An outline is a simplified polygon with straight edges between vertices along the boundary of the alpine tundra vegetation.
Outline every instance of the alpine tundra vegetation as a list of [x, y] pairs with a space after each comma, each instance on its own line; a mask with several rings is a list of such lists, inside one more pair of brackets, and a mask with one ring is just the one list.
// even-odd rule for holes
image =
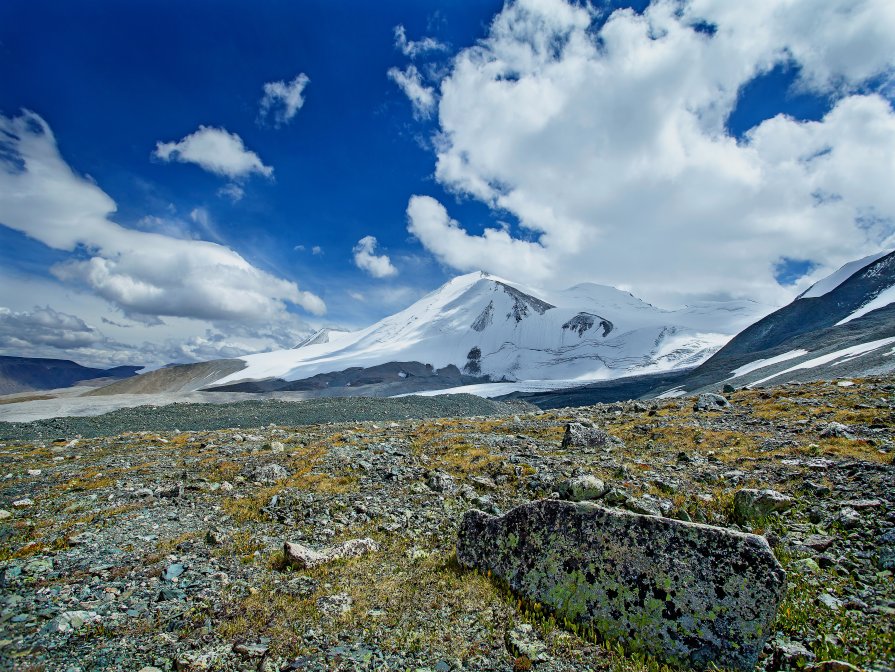
[[[697, 410], [696, 397], [540, 411], [524, 403], [455, 398], [453, 407], [423, 407], [420, 398], [313, 403], [297, 417], [296, 404], [171, 407], [150, 429], [135, 431], [121, 414], [0, 425], [7, 476], [0, 484], [3, 631], [0, 659], [8, 669], [308, 670], [407, 669], [666, 670], [671, 665], [741, 669], [890, 670], [895, 663], [895, 464], [895, 386], [890, 379], [855, 379], [848, 384], [821, 382], [730, 392], [723, 410]], [[246, 428], [220, 428], [219, 410], [234, 418], [264, 418]], [[151, 406], [136, 411], [152, 418]]]

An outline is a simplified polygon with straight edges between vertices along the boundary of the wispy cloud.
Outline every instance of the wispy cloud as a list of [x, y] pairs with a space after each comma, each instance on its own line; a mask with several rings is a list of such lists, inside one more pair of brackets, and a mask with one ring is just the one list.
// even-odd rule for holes
[[420, 72], [412, 63], [403, 70], [396, 67], [390, 68], [387, 73], [388, 77], [397, 84], [412, 103], [414, 114], [417, 118], [429, 118], [435, 108], [436, 100], [434, 89], [424, 84]]
[[242, 200], [245, 194], [244, 188], [237, 184], [231, 182], [224, 186], [218, 189], [217, 194], [220, 197], [229, 199], [231, 202], [236, 203]]
[[153, 156], [165, 161], [175, 161], [195, 164], [210, 172], [233, 179], [245, 178], [254, 173], [269, 177], [273, 176], [273, 168], [264, 164], [256, 153], [246, 148], [240, 136], [235, 133], [231, 133], [222, 128], [200, 126], [198, 130], [176, 142], [158, 142]]
[[260, 101], [259, 123], [271, 122], [274, 127], [279, 127], [290, 122], [303, 105], [305, 101], [303, 93], [310, 80], [306, 73], [301, 73], [289, 82], [283, 81], [266, 82], [263, 87], [264, 94]]
[[404, 26], [399, 24], [394, 29], [395, 46], [406, 56], [412, 59], [422, 54], [430, 52], [448, 51], [448, 45], [439, 41], [432, 37], [425, 37], [417, 41], [409, 40], [406, 34], [406, 30]]

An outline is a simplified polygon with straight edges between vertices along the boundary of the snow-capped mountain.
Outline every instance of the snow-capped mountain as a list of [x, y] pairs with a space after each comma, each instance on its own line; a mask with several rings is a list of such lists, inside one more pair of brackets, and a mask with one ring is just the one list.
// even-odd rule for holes
[[701, 304], [674, 311], [662, 310], [615, 288], [592, 284], [581, 284], [560, 292], [541, 292], [481, 272], [457, 277], [404, 310], [356, 332], [324, 330], [310, 337], [296, 348], [241, 357], [246, 367], [215, 382], [215, 386], [228, 385], [241, 381], [273, 379], [295, 381], [355, 367], [368, 368], [392, 362], [419, 362], [436, 370], [453, 365], [467, 376], [488, 377], [492, 380], [553, 379], [595, 380], [696, 366], [725, 344], [731, 336], [771, 309], [749, 301]]
[[890, 374], [895, 371], [895, 252], [884, 251], [849, 263], [815, 284], [790, 303], [744, 329], [706, 361], [694, 369], [558, 389], [528, 392], [517, 395], [542, 407], [573, 406], [635, 398], [674, 397], [705, 391], [720, 391], [726, 384], [734, 387], [772, 385], [788, 382]]

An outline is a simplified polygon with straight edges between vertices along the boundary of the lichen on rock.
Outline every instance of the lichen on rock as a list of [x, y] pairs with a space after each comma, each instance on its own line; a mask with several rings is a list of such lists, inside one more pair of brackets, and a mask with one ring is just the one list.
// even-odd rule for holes
[[541, 500], [515, 508], [500, 518], [475, 510], [465, 513], [458, 536], [457, 556], [461, 565], [489, 572], [506, 581], [514, 592], [552, 608], [558, 615], [598, 632], [603, 639], [619, 641], [629, 649], [646, 653], [673, 664], [701, 670], [712, 664], [742, 670], [752, 669], [767, 638], [784, 590], [785, 574], [763, 537], [713, 527], [608, 509], [589, 503]]

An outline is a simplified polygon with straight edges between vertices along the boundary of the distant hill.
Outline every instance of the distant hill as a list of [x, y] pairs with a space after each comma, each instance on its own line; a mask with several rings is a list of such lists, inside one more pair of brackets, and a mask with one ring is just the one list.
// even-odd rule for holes
[[102, 379], [121, 379], [134, 376], [143, 366], [121, 366], [108, 369], [101, 369], [82, 366], [71, 360], [4, 356], [0, 356], [0, 394], [8, 394], [68, 387], [87, 380]]

